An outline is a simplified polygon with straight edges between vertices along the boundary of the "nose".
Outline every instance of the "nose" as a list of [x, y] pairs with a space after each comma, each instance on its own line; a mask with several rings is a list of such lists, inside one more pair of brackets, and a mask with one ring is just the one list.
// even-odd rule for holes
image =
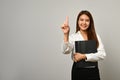
[[86, 21], [84, 19], [83, 24], [86, 24]]

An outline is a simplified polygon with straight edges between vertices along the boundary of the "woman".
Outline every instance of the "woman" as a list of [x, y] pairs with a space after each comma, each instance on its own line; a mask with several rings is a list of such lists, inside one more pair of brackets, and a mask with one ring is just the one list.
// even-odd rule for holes
[[[79, 64], [78, 62], [83, 61], [81, 60], [85, 60], [85, 62], [99, 62], [97, 61], [102, 60], [104, 59], [106, 55], [103, 44], [102, 44], [100, 36], [97, 34], [96, 33], [94, 26], [94, 22], [92, 16], [90, 12], [86, 10], [84, 10], [80, 12], [77, 17], [76, 26], [76, 33], [74, 33], [69, 36], [70, 29], [68, 19], [68, 17], [66, 17], [66, 19], [64, 23], [61, 27], [62, 30], [64, 34], [63, 51], [63, 53], [67, 54], [71, 53], [72, 55], [73, 64], [72, 69], [72, 80], [100, 80], [100, 78], [98, 66], [94, 66], [82, 67], [77, 67], [76, 63]], [[80, 53], [76, 53], [75, 50], [75, 41], [82, 41], [84, 40], [95, 40], [97, 45], [97, 52], [95, 53], [88, 53], [90, 54], [84, 53], [85, 54]]]

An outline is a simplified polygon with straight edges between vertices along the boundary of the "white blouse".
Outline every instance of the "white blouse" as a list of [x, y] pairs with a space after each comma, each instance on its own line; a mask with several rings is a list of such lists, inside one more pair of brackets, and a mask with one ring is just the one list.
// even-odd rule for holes
[[[78, 32], [70, 35], [69, 38], [69, 42], [65, 43], [64, 41], [62, 45], [62, 50], [64, 54], [68, 54], [71, 53], [72, 55], [72, 59], [73, 57], [74, 52], [75, 54], [75, 41], [77, 41], [84, 40], [84, 39], [81, 34], [79, 30]], [[97, 37], [99, 42], [99, 47], [97, 48], [97, 52], [95, 53], [85, 54], [87, 58], [86, 61], [97, 62], [95, 61], [103, 60], [105, 58], [106, 54], [104, 49], [104, 45], [103, 45], [100, 37], [97, 33]]]

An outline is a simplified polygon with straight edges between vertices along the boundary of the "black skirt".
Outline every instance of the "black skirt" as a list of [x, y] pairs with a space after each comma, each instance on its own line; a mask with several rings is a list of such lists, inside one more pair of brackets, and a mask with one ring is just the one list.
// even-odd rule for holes
[[76, 67], [75, 63], [73, 63], [72, 70], [71, 79], [74, 80], [100, 80], [99, 70], [98, 67], [92, 68], [80, 68]]

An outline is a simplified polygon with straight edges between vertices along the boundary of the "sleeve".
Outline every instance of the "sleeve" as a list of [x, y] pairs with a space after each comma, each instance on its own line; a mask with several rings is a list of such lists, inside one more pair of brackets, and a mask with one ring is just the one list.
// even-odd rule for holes
[[69, 42], [66, 42], [66, 44], [63, 40], [62, 45], [62, 51], [64, 54], [68, 54], [72, 53], [73, 49], [73, 47], [74, 47], [72, 42], [73, 42], [72, 38], [73, 39], [70, 35], [69, 37]]
[[86, 61], [90, 61], [95, 62], [101, 60], [103, 60], [106, 56], [106, 55], [103, 43], [102, 42], [100, 36], [97, 35], [99, 43], [99, 46], [97, 50], [99, 51], [96, 53], [85, 54], [87, 58]]

